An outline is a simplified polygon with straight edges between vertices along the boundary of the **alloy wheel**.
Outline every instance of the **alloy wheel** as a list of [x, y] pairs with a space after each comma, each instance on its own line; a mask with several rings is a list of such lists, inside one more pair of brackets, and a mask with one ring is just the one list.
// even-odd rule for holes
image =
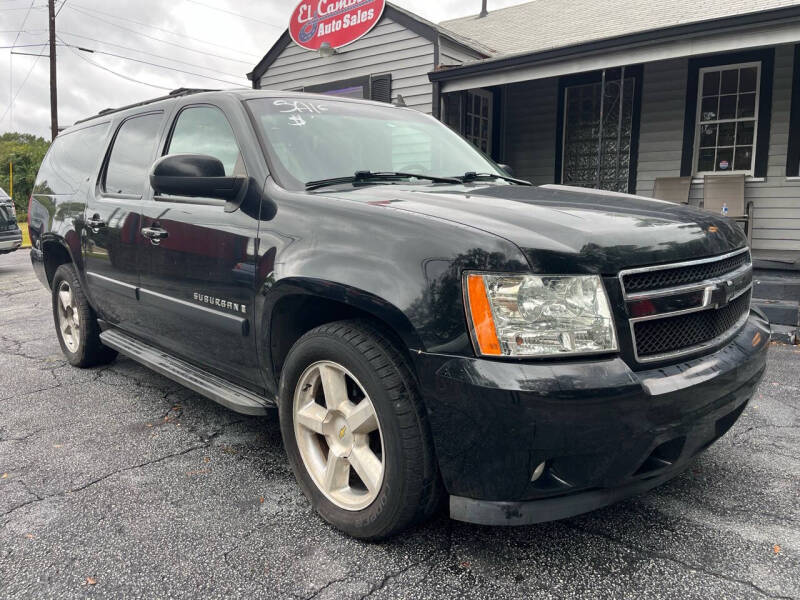
[[58, 288], [58, 301], [57, 306], [58, 320], [58, 324], [62, 339], [70, 352], [76, 353], [79, 347], [80, 339], [80, 320], [78, 308], [71, 287], [67, 281], [62, 281]]
[[384, 478], [385, 462], [383, 439], [377, 414], [371, 401], [360, 382], [344, 367], [332, 361], [322, 361], [310, 365], [301, 375], [296, 388], [293, 403], [293, 423], [298, 449], [306, 469], [317, 487], [329, 501], [346, 510], [355, 511], [364, 509], [377, 498]]

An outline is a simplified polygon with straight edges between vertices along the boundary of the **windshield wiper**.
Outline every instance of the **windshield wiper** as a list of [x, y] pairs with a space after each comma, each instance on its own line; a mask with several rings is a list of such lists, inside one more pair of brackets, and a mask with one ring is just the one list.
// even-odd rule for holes
[[347, 176], [307, 182], [305, 185], [306, 190], [312, 190], [327, 186], [341, 184], [374, 181], [395, 181], [395, 180], [412, 178], [428, 180], [437, 183], [449, 183], [458, 184], [463, 183], [461, 179], [454, 177], [442, 177], [411, 173], [388, 171], [375, 172], [369, 171], [358, 171], [352, 176]]
[[493, 179], [499, 179], [520, 185], [532, 186], [532, 183], [528, 181], [511, 177], [493, 173], [484, 173], [468, 172], [459, 178], [461, 182], [465, 183], [473, 181]]

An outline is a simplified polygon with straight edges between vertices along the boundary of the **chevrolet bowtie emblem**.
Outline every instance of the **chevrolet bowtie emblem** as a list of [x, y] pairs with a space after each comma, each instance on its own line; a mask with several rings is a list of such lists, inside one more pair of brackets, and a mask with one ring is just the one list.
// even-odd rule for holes
[[711, 305], [720, 308], [727, 306], [731, 301], [736, 293], [737, 287], [733, 280], [727, 280], [706, 288], [706, 297], [704, 303], [707, 306]]
[[340, 431], [339, 430], [338, 436], [340, 440], [345, 436], [346, 430], [346, 426], [343, 426]]

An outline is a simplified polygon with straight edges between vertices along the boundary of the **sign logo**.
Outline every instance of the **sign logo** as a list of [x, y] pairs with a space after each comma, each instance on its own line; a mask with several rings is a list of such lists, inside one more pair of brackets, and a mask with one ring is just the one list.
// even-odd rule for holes
[[385, 0], [301, 0], [291, 15], [289, 27], [289, 32], [293, 40], [301, 47], [315, 51], [319, 49], [323, 42], [327, 42], [335, 49], [348, 45], [365, 35], [375, 26], [382, 15], [385, 7]]

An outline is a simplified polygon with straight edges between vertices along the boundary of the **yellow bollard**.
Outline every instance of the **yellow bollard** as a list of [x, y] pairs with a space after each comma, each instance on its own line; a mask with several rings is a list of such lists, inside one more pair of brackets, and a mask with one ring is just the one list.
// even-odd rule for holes
[[21, 248], [27, 248], [31, 247], [31, 243], [29, 235], [28, 224], [26, 223], [18, 223], [21, 230], [23, 239]]

